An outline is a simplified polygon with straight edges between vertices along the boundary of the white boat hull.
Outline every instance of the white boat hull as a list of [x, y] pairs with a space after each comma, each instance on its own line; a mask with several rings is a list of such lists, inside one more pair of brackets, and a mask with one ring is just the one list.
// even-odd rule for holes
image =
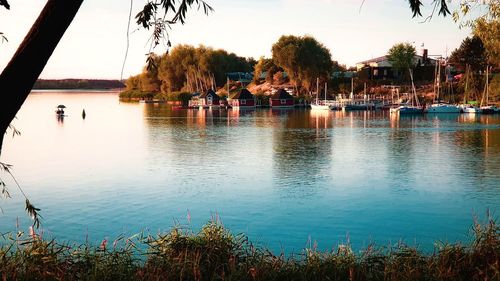
[[311, 109], [314, 110], [330, 110], [330, 106], [328, 105], [321, 105], [311, 104]]
[[462, 109], [463, 113], [475, 114], [480, 113], [483, 111], [479, 108], [475, 107], [465, 107], [463, 108]]

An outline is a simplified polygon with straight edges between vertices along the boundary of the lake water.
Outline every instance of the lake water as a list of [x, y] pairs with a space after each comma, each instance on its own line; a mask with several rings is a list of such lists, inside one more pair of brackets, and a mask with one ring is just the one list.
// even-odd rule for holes
[[[246, 233], [252, 241], [276, 251], [297, 252], [314, 240], [321, 250], [349, 241], [359, 250], [373, 241], [382, 246], [401, 240], [431, 251], [435, 241], [467, 241], [474, 214], [484, 218], [487, 208], [494, 212], [500, 208], [500, 116], [434, 115], [407, 117], [391, 117], [388, 112], [316, 112], [308, 110], [199, 111], [195, 110], [172, 110], [169, 106], [119, 102], [117, 93], [36, 92], [30, 95], [14, 122], [21, 136], [6, 135], [1, 161], [15, 165], [13, 172], [33, 203], [42, 209], [44, 234], [65, 241], [83, 242], [88, 236], [91, 241], [111, 240], [123, 233], [131, 235], [145, 229], [153, 233], [168, 230], [175, 222], [197, 229], [216, 215], [235, 233]], [[24, 210], [23, 199], [7, 175], [2, 174], [14, 198], [1, 201], [0, 232], [28, 228], [30, 221]], [[53, 110], [58, 104], [65, 104], [67, 115], [62, 123], [57, 120]], [[80, 114], [84, 107], [88, 116], [84, 121]]]

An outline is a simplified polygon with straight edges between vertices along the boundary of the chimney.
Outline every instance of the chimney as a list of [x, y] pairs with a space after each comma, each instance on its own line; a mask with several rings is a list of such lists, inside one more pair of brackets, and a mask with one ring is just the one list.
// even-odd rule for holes
[[422, 55], [424, 63], [426, 60], [427, 62], [428, 56], [428, 49], [423, 49]]

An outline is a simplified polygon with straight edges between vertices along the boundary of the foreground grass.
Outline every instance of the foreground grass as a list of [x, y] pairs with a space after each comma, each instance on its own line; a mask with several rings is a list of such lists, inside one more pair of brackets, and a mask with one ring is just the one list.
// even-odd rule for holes
[[282, 254], [277, 256], [265, 249], [253, 246], [245, 236], [232, 234], [219, 223], [211, 222], [204, 226], [198, 234], [182, 228], [173, 228], [170, 232], [154, 236], [137, 235], [129, 238], [120, 237], [112, 242], [103, 241], [99, 246], [82, 245], [78, 246], [61, 245], [52, 240], [47, 242], [34, 234], [28, 235], [21, 233], [9, 236], [4, 235], [0, 252], [0, 278], [6, 280], [251, 280], [446, 280], [500, 280], [499, 263], [500, 250], [499, 235], [499, 228], [491, 218], [486, 224], [473, 224], [474, 237], [469, 245], [441, 245], [431, 254], [423, 254], [416, 249], [402, 245], [389, 248], [378, 248], [373, 245], [356, 255], [349, 246], [339, 246], [334, 250], [327, 252], [320, 252], [313, 249], [305, 249], [302, 254], [288, 257]]

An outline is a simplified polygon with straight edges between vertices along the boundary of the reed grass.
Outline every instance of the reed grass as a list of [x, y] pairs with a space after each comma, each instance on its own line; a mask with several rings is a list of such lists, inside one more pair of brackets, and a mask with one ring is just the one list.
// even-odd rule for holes
[[0, 277], [4, 280], [201, 280], [357, 280], [427, 280], [500, 280], [499, 262], [500, 250], [499, 236], [500, 230], [493, 219], [489, 219], [485, 224], [474, 223], [472, 241], [466, 245], [458, 244], [437, 244], [433, 253], [425, 254], [415, 248], [400, 244], [389, 247], [377, 247], [373, 244], [357, 254], [347, 245], [340, 245], [327, 253], [308, 248], [299, 254], [287, 256], [283, 254], [277, 255], [262, 247], [256, 247], [243, 235], [234, 235], [219, 222], [213, 220], [207, 224], [197, 233], [183, 227], [175, 227], [166, 233], [155, 235], [136, 235], [129, 238], [119, 237], [111, 243], [104, 241], [99, 245], [74, 245], [60, 244], [53, 240], [46, 241], [34, 234], [19, 233], [4, 235], [0, 252]]

